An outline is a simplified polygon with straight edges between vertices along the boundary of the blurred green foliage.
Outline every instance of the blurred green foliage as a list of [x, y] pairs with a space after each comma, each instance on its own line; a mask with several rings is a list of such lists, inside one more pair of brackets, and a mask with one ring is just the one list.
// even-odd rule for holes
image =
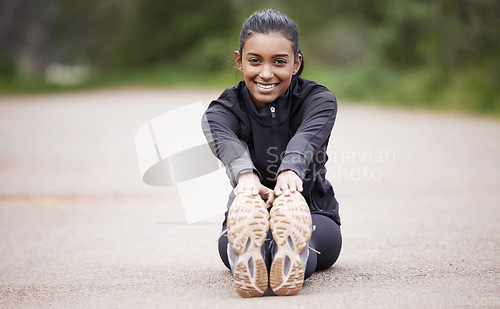
[[[498, 89], [500, 78], [500, 47], [499, 32], [500, 1], [496, 0], [291, 0], [223, 0], [215, 1], [183, 0], [0, 0], [0, 91], [6, 92], [36, 77], [38, 70], [31, 70], [32, 74], [22, 74], [23, 63], [40, 63], [37, 67], [45, 67], [53, 62], [89, 65], [92, 69], [92, 78], [82, 85], [137, 84], [164, 85], [208, 84], [229, 87], [235, 82], [233, 66], [233, 53], [238, 47], [239, 30], [244, 20], [256, 10], [264, 8], [278, 9], [296, 21], [301, 30], [301, 43], [306, 65], [304, 76], [327, 85], [342, 100], [361, 100], [403, 104], [451, 110], [500, 115], [500, 97]], [[36, 45], [36, 29], [45, 29], [44, 39], [51, 44]], [[28, 11], [41, 2], [46, 2], [45, 6], [39, 6], [35, 14]], [[26, 61], [26, 55], [36, 55], [34, 61]], [[21, 37], [14, 45], [13, 33]]]

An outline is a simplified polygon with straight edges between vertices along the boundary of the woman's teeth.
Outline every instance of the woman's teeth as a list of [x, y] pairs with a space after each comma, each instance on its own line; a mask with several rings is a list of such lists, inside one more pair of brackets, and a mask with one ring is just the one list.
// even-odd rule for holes
[[263, 84], [257, 83], [258, 87], [264, 89], [271, 89], [275, 87], [277, 85], [275, 84]]

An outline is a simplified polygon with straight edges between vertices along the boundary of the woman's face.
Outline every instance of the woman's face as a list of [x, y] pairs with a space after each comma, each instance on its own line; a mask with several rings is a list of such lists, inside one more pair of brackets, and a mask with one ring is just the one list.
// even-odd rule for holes
[[293, 75], [299, 70], [302, 59], [301, 54], [295, 59], [292, 43], [282, 34], [277, 32], [267, 34], [254, 34], [247, 38], [244, 44], [241, 54], [237, 50], [235, 53], [235, 60], [238, 67], [243, 74], [246, 85], [249, 90], [257, 109], [264, 107], [267, 103], [271, 103], [279, 97], [285, 94], [290, 84]]

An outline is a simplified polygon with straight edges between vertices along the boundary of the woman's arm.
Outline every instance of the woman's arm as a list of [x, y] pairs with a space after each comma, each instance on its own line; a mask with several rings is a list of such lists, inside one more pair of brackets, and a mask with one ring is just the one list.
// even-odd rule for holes
[[238, 118], [231, 111], [219, 104], [211, 104], [205, 113], [202, 120], [202, 127], [208, 143], [214, 155], [221, 160], [226, 168], [226, 172], [234, 188], [237, 185], [238, 177], [243, 173], [254, 171], [258, 173], [248, 153], [247, 146], [238, 138], [240, 124]]
[[213, 103], [206, 112], [203, 118], [202, 125], [204, 133], [213, 153], [223, 162], [226, 168], [226, 172], [235, 188], [233, 193], [238, 194], [243, 193], [249, 195], [255, 195], [259, 194], [266, 202], [268, 209], [274, 200], [274, 191], [262, 185], [260, 181], [260, 177], [248, 153], [246, 145], [239, 139], [239, 120], [232, 112], [222, 106]]
[[335, 96], [330, 91], [323, 91], [307, 98], [303, 104], [303, 120], [296, 132], [288, 144], [280, 166], [278, 170], [278, 175], [275, 190], [275, 195], [297, 191], [302, 192], [302, 182], [309, 166], [314, 157], [330, 136], [336, 118], [337, 108], [337, 104]]

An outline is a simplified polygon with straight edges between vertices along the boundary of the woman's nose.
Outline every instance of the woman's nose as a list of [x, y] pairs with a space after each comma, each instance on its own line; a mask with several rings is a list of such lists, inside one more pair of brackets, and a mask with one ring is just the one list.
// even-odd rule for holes
[[267, 64], [264, 64], [261, 68], [260, 74], [259, 74], [262, 79], [267, 80], [271, 79], [274, 75], [272, 70], [271, 65]]

